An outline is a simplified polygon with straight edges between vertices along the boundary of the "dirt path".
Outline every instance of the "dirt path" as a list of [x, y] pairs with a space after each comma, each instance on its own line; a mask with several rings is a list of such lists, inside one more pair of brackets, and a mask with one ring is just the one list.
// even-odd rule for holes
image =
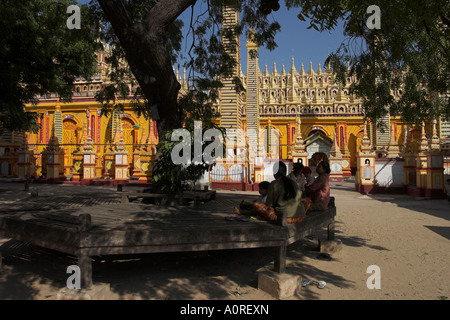
[[[325, 232], [288, 247], [288, 272], [300, 275], [304, 278], [328, 283], [323, 290], [313, 285], [303, 288], [299, 294], [290, 299], [447, 299], [450, 295], [450, 207], [446, 200], [415, 200], [405, 195], [385, 195], [367, 196], [354, 192], [351, 184], [331, 188], [336, 199], [337, 214], [336, 238], [341, 239], [344, 245], [341, 253], [333, 256], [331, 261], [318, 260], [317, 237], [325, 238]], [[94, 283], [105, 282], [111, 285], [111, 299], [274, 299], [267, 294], [257, 289], [257, 269], [269, 266], [274, 262], [272, 249], [250, 249], [206, 252], [186, 254], [173, 253], [132, 256], [96, 257], [93, 265]], [[65, 286], [67, 278], [66, 267], [77, 262], [72, 257], [7, 239], [0, 239], [0, 248], [3, 253], [3, 269], [0, 273], [0, 299], [54, 299], [58, 291]], [[15, 199], [27, 197], [22, 185], [0, 183], [0, 205], [5, 205]], [[368, 289], [366, 282], [370, 275], [366, 269], [372, 265], [379, 266], [381, 289]], [[41, 192], [80, 192], [79, 187], [63, 186], [41, 186]], [[113, 188], [102, 187], [105, 192], [114, 192]]]

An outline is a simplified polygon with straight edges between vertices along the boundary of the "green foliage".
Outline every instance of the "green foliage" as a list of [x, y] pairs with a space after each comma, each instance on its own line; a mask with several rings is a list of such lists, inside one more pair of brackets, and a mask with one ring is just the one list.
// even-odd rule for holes
[[[131, 100], [132, 106], [139, 116], [151, 117], [151, 109], [156, 97], [146, 97], [134, 74], [139, 70], [131, 70], [127, 60], [127, 56], [118, 39], [115, 32], [99, 4], [97, 1], [90, 1], [89, 4], [94, 17], [100, 22], [102, 32], [101, 36], [103, 42], [109, 46], [110, 50], [109, 55], [106, 61], [110, 67], [107, 74], [110, 81], [103, 89], [96, 94], [96, 100], [102, 103], [102, 115], [108, 116], [114, 109], [123, 110], [124, 106], [123, 103], [125, 99]], [[178, 19], [168, 26], [167, 32], [164, 33], [164, 41], [166, 48], [166, 52], [173, 64], [177, 61], [180, 50], [183, 37], [181, 30], [184, 22]], [[132, 1], [123, 1], [124, 7], [132, 23], [136, 24], [142, 22], [146, 16], [158, 1], [154, 0], [134, 0]], [[149, 78], [153, 76], [152, 74], [147, 74]], [[131, 85], [132, 92], [128, 89]]]
[[31, 102], [36, 103], [36, 95], [44, 95], [52, 93], [57, 93], [62, 101], [70, 101], [72, 97], [73, 83], [77, 77], [83, 77], [88, 79], [96, 72], [96, 64], [95, 51], [100, 48], [100, 44], [96, 42], [98, 26], [95, 20], [90, 20], [89, 9], [86, 5], [80, 5], [82, 18], [81, 29], [67, 29], [66, 22], [69, 16], [66, 12], [68, 6], [77, 2], [65, 0], [29, 0], [27, 1], [0, 1], [0, 10], [2, 17], [0, 21], [0, 29], [2, 33], [0, 40], [0, 90], [2, 94], [0, 100], [0, 121], [4, 127], [10, 130], [28, 130], [37, 131], [38, 127], [35, 114], [26, 113], [24, 108], [25, 104]]
[[[158, 145], [158, 156], [153, 164], [152, 187], [153, 192], [173, 194], [179, 193], [185, 190], [193, 188], [196, 182], [211, 166], [203, 162], [196, 164], [191, 163], [186, 165], [180, 164], [175, 164], [172, 160], [171, 154], [173, 149], [179, 142], [170, 140], [172, 132], [168, 131], [164, 133], [165, 139], [162, 139]], [[193, 150], [193, 140], [192, 142], [192, 152]]]
[[[348, 0], [341, 1], [285, 0], [288, 8], [300, 8], [299, 19], [304, 21], [307, 19], [311, 22], [309, 27], [321, 31], [333, 30], [340, 20], [344, 20], [344, 33], [347, 38], [337, 50], [329, 56], [325, 63], [330, 63], [337, 76], [337, 80], [344, 84], [348, 76], [355, 76], [357, 80], [351, 87], [351, 91], [364, 100], [363, 106], [366, 117], [375, 121], [388, 112], [392, 115], [400, 115], [406, 122], [419, 124], [423, 121], [438, 117], [450, 118], [450, 102], [447, 98], [450, 90], [450, 3], [445, 0], [421, 1], [392, 1], [388, 0], [370, 1]], [[370, 30], [365, 24], [370, 15], [366, 13], [367, 7], [376, 4], [381, 10], [381, 29]], [[351, 70], [347, 70], [347, 61]]]
[[[180, 55], [182, 41], [184, 36], [181, 32], [183, 25], [182, 20], [175, 20], [168, 28], [164, 34], [167, 55], [171, 57], [172, 64], [177, 65], [177, 59], [184, 60], [184, 66], [188, 71], [188, 79], [190, 90], [207, 92], [211, 100], [215, 100], [223, 78], [233, 76], [238, 62], [233, 56], [236, 46], [236, 41], [242, 33], [249, 34], [251, 27], [255, 30], [255, 41], [260, 45], [272, 50], [277, 46], [273, 38], [280, 28], [278, 22], [270, 22], [267, 17], [258, 11], [259, 0], [200, 0], [194, 5], [205, 10], [198, 13], [192, 5], [191, 21], [189, 27], [189, 33], [193, 38], [187, 57]], [[156, 103], [157, 98], [145, 96], [136, 79], [137, 70], [131, 70], [126, 63], [126, 54], [101, 8], [96, 1], [91, 1], [90, 5], [97, 19], [101, 22], [104, 42], [110, 44], [112, 53], [107, 62], [111, 65], [109, 76], [112, 82], [96, 95], [97, 100], [103, 103], [103, 114], [107, 115], [114, 108], [120, 108], [123, 100], [131, 97], [126, 85], [131, 84], [133, 88], [132, 97], [134, 109], [140, 114], [151, 117], [151, 106]], [[141, 23], [153, 7], [159, 1], [151, 0], [136, 0], [132, 1], [122, 1], [132, 23]], [[222, 28], [222, 10], [224, 5], [232, 6], [241, 11], [240, 24], [234, 27]], [[243, 91], [244, 87], [239, 77], [234, 77], [233, 82], [237, 91]], [[224, 46], [222, 39], [228, 39], [228, 45]], [[150, 78], [156, 75], [148, 74]]]
[[[201, 163], [190, 163], [185, 165], [179, 164], [174, 164], [171, 157], [171, 153], [174, 147], [181, 142], [177, 141], [171, 141], [172, 131], [167, 131], [160, 135], [160, 140], [157, 148], [158, 154], [153, 166], [153, 176], [152, 181], [153, 189], [163, 193], [176, 193], [192, 188], [195, 184], [207, 170], [212, 168], [214, 164], [208, 164], [202, 161]], [[216, 129], [222, 132], [222, 136], [224, 136], [224, 129], [216, 125], [213, 119], [218, 116], [212, 109], [212, 101], [209, 95], [204, 92], [192, 90], [178, 100], [179, 108], [184, 111], [184, 129], [188, 130], [191, 134], [191, 154], [194, 155], [194, 127], [195, 121], [202, 121], [202, 136], [209, 129]], [[212, 142], [206, 141], [202, 143], [202, 152]]]
[[[194, 121], [199, 120], [203, 123], [203, 132], [211, 128], [218, 128], [212, 119], [218, 115], [213, 113], [212, 104], [218, 102], [220, 89], [224, 78], [230, 78], [237, 92], [245, 91], [239, 76], [238, 63], [235, 58], [237, 41], [242, 33], [249, 34], [252, 27], [254, 31], [254, 39], [260, 46], [264, 45], [273, 50], [276, 46], [274, 39], [275, 33], [281, 28], [277, 22], [269, 22], [266, 16], [258, 11], [259, 0], [200, 0], [192, 2], [192, 12], [189, 31], [193, 38], [185, 66], [188, 70], [189, 91], [178, 99], [177, 108], [186, 129], [193, 133]], [[137, 113], [151, 118], [158, 107], [158, 98], [144, 93], [136, 80], [142, 85], [143, 70], [132, 70], [125, 62], [127, 54], [121, 46], [116, 34], [99, 6], [91, 2], [98, 18], [101, 22], [105, 42], [112, 46], [112, 54], [107, 61], [111, 64], [110, 77], [113, 82], [97, 95], [97, 99], [104, 104], [103, 113], [107, 114], [113, 108], [121, 108], [121, 101], [129, 95], [124, 84], [131, 84], [134, 89], [134, 108]], [[160, 192], [181, 192], [184, 180], [194, 182], [210, 167], [206, 164], [175, 165], [170, 157], [173, 147], [179, 143], [170, 140], [172, 131], [177, 128], [163, 126], [164, 131], [160, 130], [159, 135], [160, 141], [157, 147], [157, 155], [153, 168], [153, 187]], [[181, 32], [182, 23], [176, 20], [165, 29], [162, 40], [166, 49], [166, 56], [170, 56], [173, 65], [180, 49], [182, 37]], [[166, 1], [137, 0], [133, 1], [122, 1], [124, 9], [132, 23], [137, 25], [143, 21], [155, 5]], [[241, 12], [239, 25], [232, 27], [222, 28], [222, 10], [225, 5], [234, 7]], [[148, 67], [145, 76], [157, 81], [168, 81], [169, 77], [158, 74]], [[200, 6], [204, 11], [196, 14], [193, 6]], [[136, 43], [135, 50], [139, 50], [145, 42], [143, 38], [141, 43]], [[209, 143], [205, 143], [202, 146], [203, 150]], [[166, 70], [167, 75], [174, 70]], [[158, 94], [164, 95], [165, 91]], [[162, 128], [158, 123], [158, 129]]]

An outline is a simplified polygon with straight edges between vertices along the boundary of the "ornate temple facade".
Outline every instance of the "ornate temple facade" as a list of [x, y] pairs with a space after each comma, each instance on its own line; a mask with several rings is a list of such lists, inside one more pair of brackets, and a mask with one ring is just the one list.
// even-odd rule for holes
[[[356, 174], [361, 146], [367, 152], [367, 142], [376, 157], [397, 157], [403, 152], [417, 153], [421, 150], [424, 134], [427, 139], [437, 136], [441, 140], [449, 125], [439, 120], [434, 126], [432, 122], [421, 127], [411, 128], [405, 125], [399, 117], [387, 116], [381, 120], [384, 130], [372, 123], [365, 123], [360, 100], [349, 93], [349, 86], [355, 79], [349, 76], [345, 87], [338, 85], [331, 67], [311, 64], [296, 66], [294, 56], [289, 66], [274, 64], [270, 73], [266, 65], [261, 70], [258, 59], [258, 46], [250, 39], [246, 42], [247, 54], [247, 69], [245, 75], [241, 69], [240, 40], [236, 39], [235, 57], [238, 62], [231, 78], [224, 78], [219, 100], [214, 107], [220, 116], [216, 121], [230, 132], [239, 128], [245, 132], [252, 131], [258, 133], [236, 142], [244, 148], [250, 150], [244, 157], [251, 158], [257, 156], [262, 144], [266, 143], [265, 157], [297, 162], [312, 166], [325, 155], [335, 167], [336, 176], [340, 178]], [[108, 66], [105, 59], [109, 53], [108, 48], [98, 54], [98, 72], [90, 82], [80, 78], [74, 85], [73, 98], [70, 103], [61, 103], [56, 95], [39, 96], [37, 105], [28, 104], [26, 110], [37, 113], [40, 126], [38, 133], [20, 133], [3, 131], [0, 137], [0, 176], [42, 176], [48, 179], [62, 179], [75, 181], [99, 179], [151, 181], [151, 169], [158, 137], [156, 123], [135, 113], [129, 100], [121, 101], [125, 107], [123, 112], [115, 112], [106, 117], [101, 115], [102, 105], [95, 100], [95, 94], [108, 83]], [[258, 182], [257, 165], [233, 179], [229, 174], [232, 163], [222, 167], [222, 172], [211, 176], [212, 182], [241, 181], [246, 174], [248, 181]], [[237, 24], [239, 17], [236, 11], [225, 7], [223, 25]], [[246, 92], [236, 93], [232, 80], [235, 76], [240, 77]], [[176, 71], [182, 94], [189, 88], [185, 76]], [[135, 89], [130, 85], [130, 99]], [[235, 150], [234, 156], [238, 156], [239, 151]], [[393, 92], [398, 96], [402, 92]], [[272, 128], [276, 136], [272, 136]]]

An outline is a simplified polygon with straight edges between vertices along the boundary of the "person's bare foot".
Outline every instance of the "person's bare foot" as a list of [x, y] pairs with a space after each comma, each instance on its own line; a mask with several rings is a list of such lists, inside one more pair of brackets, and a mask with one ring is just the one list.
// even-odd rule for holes
[[241, 214], [240, 210], [236, 207], [233, 207], [234, 212], [239, 215]]

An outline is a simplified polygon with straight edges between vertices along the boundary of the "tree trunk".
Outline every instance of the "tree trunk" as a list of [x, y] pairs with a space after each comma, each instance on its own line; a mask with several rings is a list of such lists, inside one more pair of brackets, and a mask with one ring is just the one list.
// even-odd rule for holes
[[168, 26], [184, 11], [190, 6], [195, 4], [196, 0], [161, 0], [149, 11], [142, 22], [132, 23], [123, 0], [98, 0], [105, 14], [109, 20], [120, 43], [125, 52], [126, 58], [131, 70], [139, 84], [151, 109], [152, 117], [156, 121], [159, 133], [164, 131], [181, 127], [181, 118], [182, 110], [178, 109], [177, 99], [180, 86], [174, 73], [169, 53], [167, 52], [165, 36]]

